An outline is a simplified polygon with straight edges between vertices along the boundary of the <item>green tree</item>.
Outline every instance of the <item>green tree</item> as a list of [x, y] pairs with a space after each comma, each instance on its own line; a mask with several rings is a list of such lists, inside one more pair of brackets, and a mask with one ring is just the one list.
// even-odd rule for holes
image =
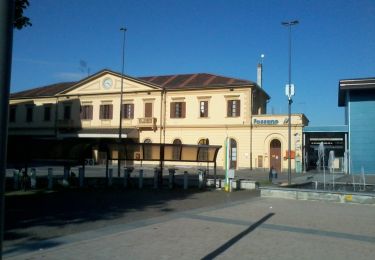
[[15, 10], [14, 21], [13, 23], [15, 28], [16, 28], [19, 30], [23, 28], [23, 27], [32, 26], [32, 25], [29, 18], [23, 15], [24, 11], [30, 4], [29, 5], [29, 0], [15, 0]]

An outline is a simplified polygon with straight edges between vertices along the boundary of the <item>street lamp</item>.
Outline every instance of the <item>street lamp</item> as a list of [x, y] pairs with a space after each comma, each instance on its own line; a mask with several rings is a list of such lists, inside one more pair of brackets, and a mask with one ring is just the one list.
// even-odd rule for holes
[[123, 32], [123, 36], [122, 55], [122, 61], [121, 80], [120, 100], [120, 107], [119, 130], [119, 134], [118, 139], [119, 137], [118, 156], [118, 177], [120, 177], [121, 173], [121, 168], [120, 151], [120, 147], [122, 136], [122, 127], [123, 107], [123, 86], [124, 70], [124, 66], [125, 46], [125, 36], [127, 28], [123, 27], [119, 30]]
[[123, 27], [119, 30], [123, 32], [123, 36], [122, 55], [122, 63], [121, 78], [121, 82], [120, 101], [120, 113], [119, 132], [119, 141], [121, 141], [122, 135], [122, 125], [123, 107], [122, 109], [123, 103], [123, 85], [124, 69], [124, 65], [125, 47], [125, 34], [127, 29]]
[[294, 85], [291, 84], [291, 70], [292, 72], [291, 64], [292, 60], [291, 59], [291, 48], [292, 44], [291, 39], [291, 30], [292, 26], [299, 24], [299, 20], [295, 20], [293, 21], [289, 21], [280, 23], [284, 26], [288, 27], [289, 31], [289, 79], [288, 84], [286, 87], [286, 94], [288, 97], [288, 183], [290, 186], [291, 182], [291, 111], [292, 97], [294, 94]]

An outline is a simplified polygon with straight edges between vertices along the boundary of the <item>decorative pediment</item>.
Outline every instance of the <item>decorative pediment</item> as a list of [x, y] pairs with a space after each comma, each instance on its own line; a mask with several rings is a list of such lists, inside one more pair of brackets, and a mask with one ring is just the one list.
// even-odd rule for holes
[[98, 73], [79, 82], [73, 86], [62, 93], [62, 95], [78, 95], [101, 94], [116, 93], [121, 91], [121, 84], [123, 84], [123, 89], [124, 93], [129, 92], [142, 92], [153, 91], [159, 88], [148, 83], [131, 77], [125, 76], [121, 81], [121, 75], [110, 71], [103, 71]]

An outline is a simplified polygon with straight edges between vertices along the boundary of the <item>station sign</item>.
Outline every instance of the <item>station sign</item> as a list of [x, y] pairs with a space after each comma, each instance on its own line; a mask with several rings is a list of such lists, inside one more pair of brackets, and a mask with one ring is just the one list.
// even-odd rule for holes
[[275, 125], [288, 124], [288, 118], [283, 119], [285, 120], [273, 119], [258, 119], [254, 118], [253, 120], [253, 124], [256, 125]]
[[253, 124], [268, 125], [275, 125], [279, 124], [279, 121], [275, 119], [264, 119], [260, 120], [258, 119], [254, 119], [253, 122]]

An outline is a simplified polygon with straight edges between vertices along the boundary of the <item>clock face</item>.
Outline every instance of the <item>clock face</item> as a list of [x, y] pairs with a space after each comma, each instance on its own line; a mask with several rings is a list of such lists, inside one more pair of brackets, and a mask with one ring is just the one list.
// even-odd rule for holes
[[102, 85], [103, 83], [103, 88], [107, 89], [111, 88], [113, 83], [111, 78], [106, 78], [105, 80], [104, 78]]

